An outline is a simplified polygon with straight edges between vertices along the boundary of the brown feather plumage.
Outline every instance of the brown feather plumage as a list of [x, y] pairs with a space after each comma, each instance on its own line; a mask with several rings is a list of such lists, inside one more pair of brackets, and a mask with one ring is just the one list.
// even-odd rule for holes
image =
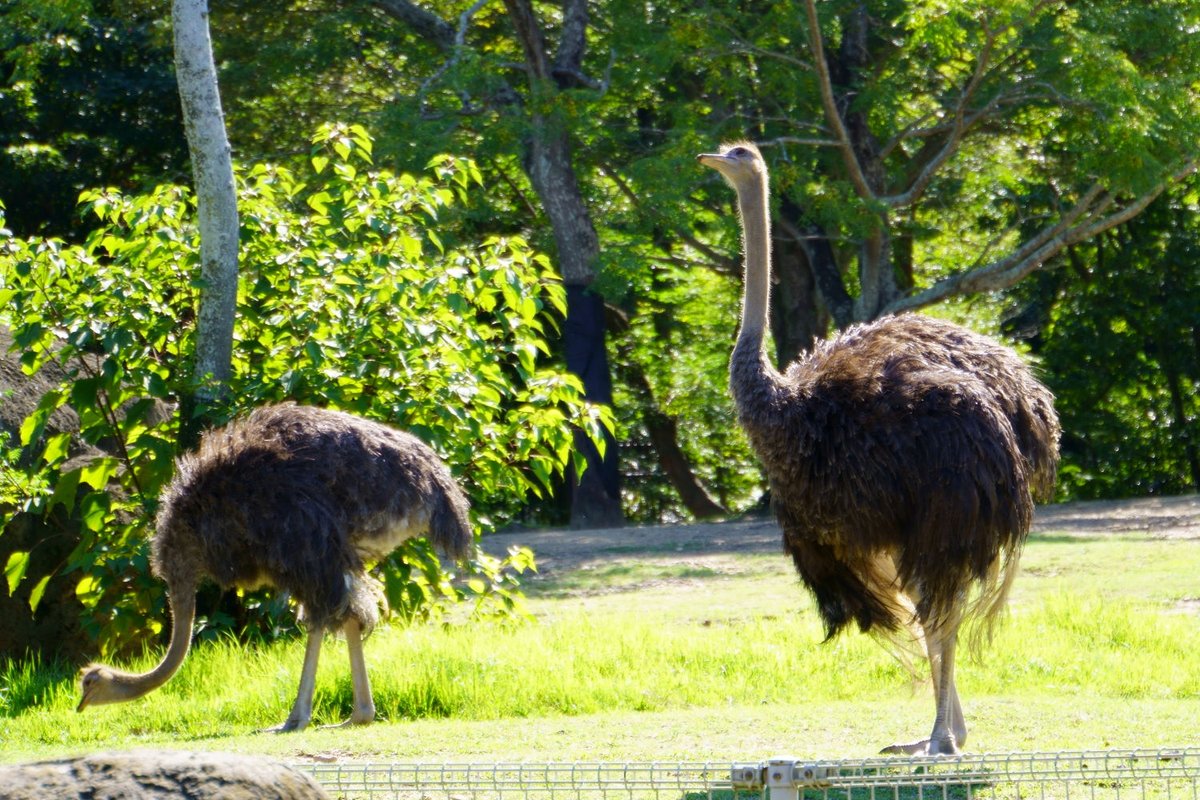
[[739, 141], [698, 159], [719, 172], [736, 191], [744, 236], [745, 276], [741, 326], [731, 362], [730, 383], [740, 421], [766, 470], [785, 545], [805, 586], [812, 592], [829, 638], [850, 624], [899, 644], [910, 634], [929, 659], [938, 709], [930, 738], [888, 748], [890, 752], [955, 753], [968, 734], [954, 681], [954, 656], [960, 623], [970, 615], [982, 621], [985, 634], [1002, 608], [1032, 519], [1033, 500], [1049, 498], [1057, 470], [1059, 429], [1051, 394], [1012, 351], [959, 325], [909, 313], [853, 327], [823, 343], [780, 375], [763, 352], [770, 293], [769, 181], [765, 162], [754, 144]]
[[163, 494], [152, 546], [152, 568], [172, 586], [193, 586], [205, 576], [226, 587], [269, 585], [290, 593], [302, 604], [308, 625], [333, 629], [352, 611], [366, 629], [375, 622], [373, 604], [352, 603], [367, 561], [385, 557], [400, 541], [392, 535], [401, 531], [404, 538], [427, 534], [434, 545], [453, 557], [463, 557], [471, 541], [467, 500], [440, 459], [429, 447], [412, 435], [363, 418], [339, 412], [291, 404], [259, 408], [245, 418], [204, 436], [197, 453], [180, 458], [176, 477]]
[[370, 562], [383, 558], [406, 539], [424, 535], [450, 556], [464, 558], [472, 542], [467, 500], [438, 456], [416, 437], [361, 417], [287, 403], [263, 408], [203, 437], [196, 453], [179, 458], [176, 476], [163, 493], [152, 545], [151, 570], [167, 583], [173, 619], [171, 641], [161, 662], [146, 673], [131, 673], [96, 663], [81, 671], [79, 709], [136, 699], [164, 684], [179, 668], [189, 651], [197, 585], [207, 577], [226, 587], [274, 586], [300, 601], [309, 633], [297, 696], [287, 720], [271, 730], [294, 731], [309, 725], [322, 635], [339, 627], [346, 636], [354, 698], [350, 722], [361, 724], [374, 720], [375, 708], [362, 649], [362, 638], [378, 620], [380, 593], [365, 571]]
[[912, 622], [899, 616], [888, 587], [860, 578], [879, 551], [894, 554], [900, 585], [919, 597], [916, 610], [929, 627], [959, 609], [972, 585], [988, 600], [979, 607], [985, 619], [993, 618], [1030, 526], [1033, 499], [1045, 499], [1055, 480], [1058, 428], [1051, 395], [1012, 351], [954, 324], [918, 315], [902, 315], [855, 327], [822, 344], [773, 381], [762, 381], [761, 353], [736, 350], [731, 366], [731, 381], [740, 420], [768, 473], [775, 508], [785, 532], [785, 545], [816, 599], [829, 636], [853, 621], [864, 631], [894, 631]]

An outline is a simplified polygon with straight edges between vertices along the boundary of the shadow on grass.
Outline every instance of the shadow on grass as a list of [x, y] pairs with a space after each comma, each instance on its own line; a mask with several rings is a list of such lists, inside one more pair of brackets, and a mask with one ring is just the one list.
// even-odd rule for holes
[[590, 594], [633, 591], [662, 582], [707, 580], [730, 577], [729, 573], [702, 566], [663, 563], [645, 564], [626, 562], [573, 570], [525, 580], [522, 588], [526, 595], [532, 597], [552, 598]]

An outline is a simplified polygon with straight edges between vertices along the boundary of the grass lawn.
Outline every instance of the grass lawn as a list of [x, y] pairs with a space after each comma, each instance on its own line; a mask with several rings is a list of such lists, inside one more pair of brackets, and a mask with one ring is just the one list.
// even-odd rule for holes
[[[299, 760], [311, 757], [382, 761], [754, 761], [780, 754], [814, 758], [869, 756], [888, 743], [926, 736], [934, 715], [931, 693], [870, 638], [851, 634], [824, 644], [816, 615], [783, 555], [729, 553], [681, 558], [653, 550], [622, 553], [602, 565], [570, 570], [530, 585], [530, 605], [537, 621], [522, 624], [380, 629], [366, 645], [380, 723], [355, 729], [315, 729], [282, 737], [254, 732], [284, 719], [294, 695], [303, 648], [298, 640], [252, 651], [229, 645], [200, 646], [166, 687], [138, 701], [76, 713], [75, 665], [0, 664], [0, 761], [13, 762], [106, 749], [161, 747], [261, 753]], [[1032, 537], [1012, 597], [1012, 612], [978, 660], [962, 658], [958, 672], [972, 751], [1041, 750], [1179, 745], [1196, 741], [1200, 730], [1200, 548], [1195, 541], [1154, 539], [1135, 534], [1082, 538], [1049, 534]], [[314, 713], [318, 723], [335, 723], [350, 713], [351, 692], [344, 643], [329, 639], [323, 654]], [[156, 652], [123, 668], [144, 669], [161, 655]]]

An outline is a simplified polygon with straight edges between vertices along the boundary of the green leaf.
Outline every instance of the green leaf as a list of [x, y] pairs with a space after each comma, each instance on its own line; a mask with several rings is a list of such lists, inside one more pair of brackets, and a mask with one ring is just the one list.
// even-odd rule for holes
[[30, 593], [28, 604], [31, 612], [36, 612], [38, 606], [44, 594], [51, 576], [47, 575], [41, 578], [35, 585]]
[[87, 530], [98, 533], [103, 530], [109, 507], [109, 500], [108, 495], [102, 492], [91, 492], [83, 497], [79, 504], [80, 519]]
[[310, 196], [306, 199], [306, 203], [315, 211], [322, 216], [328, 215], [328, 203], [333, 200], [332, 196], [326, 192], [320, 192]]
[[5, 575], [7, 582], [9, 595], [13, 596], [17, 587], [25, 575], [28, 565], [30, 555], [28, 551], [15, 551], [10, 555], [5, 568]]
[[63, 460], [67, 457], [72, 437], [72, 433], [67, 432], [52, 435], [47, 438], [45, 447], [43, 451], [43, 459], [49, 464], [56, 464]]
[[77, 492], [80, 481], [82, 468], [77, 468], [62, 474], [55, 485], [54, 491], [50, 499], [48, 509], [51, 510], [60, 505], [69, 513], [74, 509]]
[[120, 467], [119, 459], [106, 456], [94, 459], [80, 469], [79, 481], [92, 487], [97, 490], [104, 490], [113, 476], [117, 473]]
[[78, 598], [85, 598], [97, 591], [100, 585], [98, 578], [92, 575], [85, 575], [76, 583], [75, 593]]
[[20, 427], [20, 441], [22, 446], [27, 446], [42, 436], [46, 423], [53, 412], [61, 405], [64, 398], [64, 393], [62, 389], [54, 389], [44, 394], [36, 409], [27, 416]]

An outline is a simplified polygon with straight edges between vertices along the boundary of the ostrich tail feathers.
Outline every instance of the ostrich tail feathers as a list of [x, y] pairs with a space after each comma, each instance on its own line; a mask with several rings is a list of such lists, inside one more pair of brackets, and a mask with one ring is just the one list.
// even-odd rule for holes
[[451, 558], [462, 561], [469, 555], [474, 539], [468, 513], [469, 505], [467, 499], [452, 478], [447, 477], [447, 483], [437, 495], [432, 504], [429, 525], [429, 538], [433, 545]]
[[1019, 568], [1019, 546], [1004, 551], [992, 565], [988, 575], [979, 582], [979, 589], [966, 608], [966, 615], [970, 622], [965, 632], [965, 640], [969, 655], [976, 660], [980, 660], [984, 647], [991, 643], [996, 628], [1006, 615], [1008, 595]]

